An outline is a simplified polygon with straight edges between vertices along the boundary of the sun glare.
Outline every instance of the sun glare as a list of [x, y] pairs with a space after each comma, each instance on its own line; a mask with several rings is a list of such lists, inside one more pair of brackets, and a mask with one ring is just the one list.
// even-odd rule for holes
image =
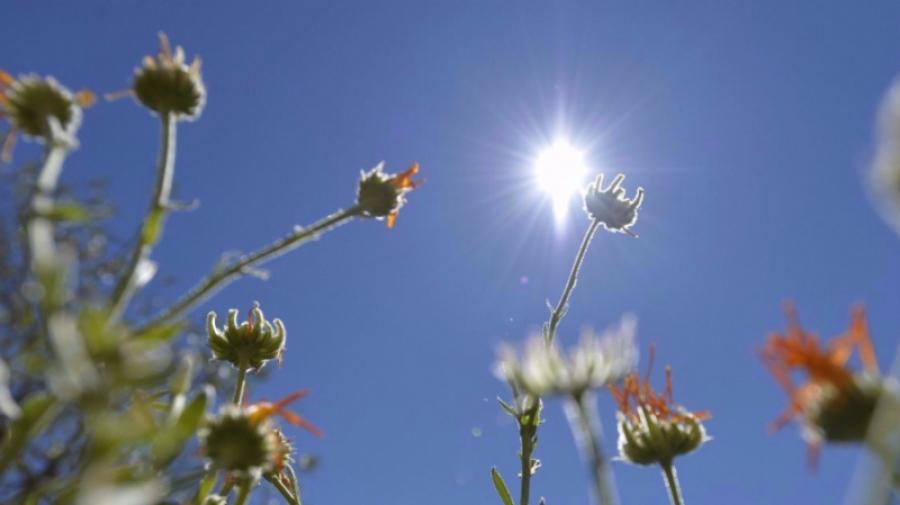
[[567, 213], [571, 197], [581, 190], [584, 178], [588, 170], [585, 161], [585, 156], [583, 151], [575, 147], [565, 139], [557, 139], [549, 146], [538, 154], [534, 165], [535, 179], [540, 189], [548, 194], [552, 200], [555, 217], [560, 221]]

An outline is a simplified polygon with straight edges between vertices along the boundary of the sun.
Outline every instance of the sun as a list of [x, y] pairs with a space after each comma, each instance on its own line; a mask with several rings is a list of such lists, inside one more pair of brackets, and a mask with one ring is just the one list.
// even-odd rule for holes
[[539, 188], [551, 197], [556, 218], [560, 221], [567, 213], [571, 197], [582, 189], [585, 177], [588, 171], [585, 160], [585, 152], [573, 146], [567, 139], [557, 139], [550, 145], [540, 152], [534, 162], [534, 170], [535, 180]]

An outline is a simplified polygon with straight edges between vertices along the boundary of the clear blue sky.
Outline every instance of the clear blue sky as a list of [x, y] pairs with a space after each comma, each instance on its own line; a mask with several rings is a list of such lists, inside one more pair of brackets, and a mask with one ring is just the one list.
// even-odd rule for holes
[[[882, 94], [900, 68], [900, 4], [893, 2], [630, 2], [302, 2], [122, 1], [6, 2], [0, 34], [4, 69], [54, 74], [71, 87], [108, 91], [126, 87], [142, 56], [155, 51], [158, 29], [203, 59], [210, 100], [201, 120], [181, 127], [176, 179], [178, 196], [203, 202], [197, 211], [173, 216], [156, 256], [175, 287], [152, 286], [157, 296], [172, 297], [206, 273], [222, 250], [248, 250], [352, 202], [358, 172], [384, 159], [393, 170], [418, 159], [427, 184], [412, 194], [393, 231], [376, 222], [356, 222], [270, 265], [272, 280], [243, 279], [194, 314], [263, 302], [266, 314], [284, 319], [290, 335], [284, 366], [267, 385], [253, 385], [252, 396], [274, 398], [302, 386], [315, 390], [299, 409], [328, 433], [321, 441], [295, 431], [297, 446], [322, 455], [322, 467], [304, 482], [310, 504], [497, 504], [488, 473], [494, 463], [514, 482], [518, 436], [493, 399], [506, 389], [489, 374], [496, 344], [521, 340], [547, 316], [543, 301], [557, 298], [586, 219], [573, 212], [564, 230], [555, 227], [549, 204], [530, 184], [528, 160], [561, 127], [586, 146], [596, 170], [622, 171], [648, 192], [634, 240], [624, 236], [598, 235], [560, 335], [571, 343], [582, 325], [607, 326], [627, 310], [638, 314], [641, 344], [657, 343], [659, 361], [674, 365], [676, 397], [689, 408], [712, 410], [711, 443], [678, 463], [685, 494], [690, 504], [840, 503], [860, 453], [855, 450], [826, 448], [817, 475], [804, 470], [804, 446], [793, 427], [771, 437], [764, 427], [787, 403], [754, 355], [766, 332], [783, 327], [781, 301], [795, 299], [807, 326], [830, 336], [846, 328], [851, 302], [865, 301], [883, 367], [891, 361], [900, 331], [900, 241], [874, 214], [861, 181], [873, 148], [875, 112]], [[136, 105], [126, 100], [87, 110], [80, 149], [67, 164], [66, 181], [109, 175], [120, 212], [111, 226], [128, 237], [147, 204], [157, 146], [157, 122]], [[588, 485], [559, 405], [550, 401], [537, 455], [544, 463], [533, 485], [552, 505], [587, 503]], [[657, 471], [614, 464], [624, 504], [665, 503], [666, 497]], [[605, 395], [601, 405], [609, 449], [614, 448], [611, 404]], [[16, 152], [20, 161], [37, 152], [33, 147]]]

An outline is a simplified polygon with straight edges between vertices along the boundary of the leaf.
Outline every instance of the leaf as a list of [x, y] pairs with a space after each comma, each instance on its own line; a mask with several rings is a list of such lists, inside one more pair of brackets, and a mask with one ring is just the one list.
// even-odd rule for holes
[[77, 203], [67, 203], [65, 204], [57, 204], [50, 210], [46, 213], [45, 217], [53, 221], [60, 222], [73, 222], [77, 223], [91, 220], [93, 216], [87, 208]]
[[497, 397], [497, 400], [503, 410], [507, 413], [514, 418], [518, 418], [519, 414], [512, 406], [499, 397]]
[[170, 340], [181, 332], [186, 325], [185, 321], [177, 321], [170, 323], [160, 323], [147, 328], [135, 335], [135, 339], [150, 342], [165, 342]]
[[495, 488], [504, 505], [515, 505], [505, 482], [500, 474], [495, 467], [492, 467], [491, 472], [492, 481]]
[[154, 438], [152, 446], [153, 459], [157, 467], [165, 467], [180, 453], [184, 445], [195, 433], [204, 419], [207, 403], [211, 396], [210, 391], [202, 390], [183, 410], [175, 422], [166, 427]]

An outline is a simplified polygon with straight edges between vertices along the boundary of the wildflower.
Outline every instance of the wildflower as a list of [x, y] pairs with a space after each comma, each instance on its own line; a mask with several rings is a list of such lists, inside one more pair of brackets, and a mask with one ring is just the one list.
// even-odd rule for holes
[[7, 133], [0, 154], [2, 161], [9, 162], [17, 133], [23, 134], [26, 138], [49, 143], [62, 141], [74, 143], [74, 136], [81, 123], [82, 108], [90, 106], [95, 100], [94, 94], [86, 89], [74, 94], [51, 77], [42, 78], [32, 73], [16, 79], [4, 71], [0, 70], [0, 118], [6, 117], [12, 126]]
[[362, 172], [357, 195], [357, 205], [364, 216], [379, 219], [386, 219], [387, 228], [392, 228], [395, 222], [400, 209], [406, 203], [405, 194], [422, 184], [422, 181], [415, 181], [411, 178], [419, 172], [419, 163], [414, 163], [405, 171], [399, 174], [391, 175], [383, 173], [384, 161], [368, 172]]
[[643, 200], [644, 193], [643, 188], [638, 188], [635, 197], [630, 200], [624, 198], [625, 190], [620, 186], [625, 176], [621, 174], [616, 175], [612, 182], [605, 190], [601, 189], [604, 175], [600, 174], [594, 181], [588, 185], [584, 193], [584, 208], [590, 218], [602, 224], [607, 231], [625, 233], [633, 236], [630, 227], [636, 223], [638, 210]]
[[182, 47], [176, 47], [173, 53], [167, 36], [163, 33], [159, 33], [160, 51], [156, 57], [145, 56], [141, 66], [135, 70], [132, 88], [126, 91], [108, 95], [107, 98], [114, 99], [122, 95], [132, 95], [143, 105], [159, 115], [174, 114], [178, 120], [193, 120], [199, 117], [206, 102], [206, 89], [200, 73], [201, 60], [196, 56], [189, 66], [185, 62], [185, 55]]
[[[778, 430], [794, 419], [801, 423], [802, 433], [808, 444], [808, 463], [814, 466], [822, 442], [851, 442], [874, 441], [870, 430], [877, 407], [882, 400], [896, 407], [898, 400], [897, 386], [894, 382], [880, 376], [876, 356], [869, 336], [865, 312], [862, 306], [855, 307], [852, 312], [850, 327], [847, 332], [833, 339], [823, 346], [816, 335], [808, 332], [800, 325], [796, 310], [791, 304], [785, 307], [788, 324], [786, 332], [769, 334], [761, 353], [762, 359], [776, 380], [789, 396], [790, 405], [772, 424], [772, 430]], [[855, 372], [847, 365], [854, 349], [858, 349], [863, 371]], [[793, 375], [796, 371], [806, 375], [806, 382], [795, 384]]]
[[579, 396], [587, 391], [605, 386], [621, 378], [634, 367], [637, 360], [637, 352], [634, 342], [637, 321], [632, 317], [627, 316], [622, 319], [617, 328], [607, 330], [602, 336], [598, 337], [591, 331], [585, 331], [579, 344], [565, 355], [555, 343], [549, 343], [540, 335], [533, 336], [526, 342], [524, 354], [520, 356], [508, 346], [500, 348], [500, 358], [495, 368], [497, 376], [512, 383], [530, 395], [539, 396], [553, 394]]
[[247, 320], [239, 325], [237, 319], [238, 312], [236, 308], [228, 311], [228, 320], [226, 326], [220, 330], [216, 325], [216, 313], [212, 310], [207, 316], [208, 344], [213, 354], [213, 359], [227, 361], [239, 369], [250, 370], [257, 370], [262, 368], [268, 360], [276, 359], [280, 362], [286, 340], [286, 330], [281, 320], [276, 318], [271, 323], [265, 319], [259, 305], [255, 304], [249, 312]]
[[306, 429], [316, 436], [321, 436], [322, 432], [309, 422], [295, 413], [286, 410], [287, 405], [305, 396], [309, 391], [300, 390], [275, 403], [261, 402], [247, 406], [238, 406], [231, 404], [223, 406], [218, 415], [209, 420], [200, 433], [201, 444], [205, 455], [209, 460], [213, 467], [252, 477], [258, 477], [264, 473], [282, 470], [289, 460], [285, 452], [292, 450], [290, 444], [285, 445], [283, 435], [270, 421], [273, 416], [279, 416], [292, 425]]
[[670, 467], [675, 457], [692, 452], [700, 447], [708, 439], [702, 422], [710, 417], [708, 412], [692, 412], [674, 403], [673, 394], [671, 368], [667, 366], [665, 389], [663, 393], [654, 392], [649, 383], [649, 373], [641, 380], [635, 372], [626, 376], [621, 387], [611, 386], [611, 391], [619, 409], [617, 413], [619, 437], [618, 445], [621, 459], [639, 465], [659, 464]]

